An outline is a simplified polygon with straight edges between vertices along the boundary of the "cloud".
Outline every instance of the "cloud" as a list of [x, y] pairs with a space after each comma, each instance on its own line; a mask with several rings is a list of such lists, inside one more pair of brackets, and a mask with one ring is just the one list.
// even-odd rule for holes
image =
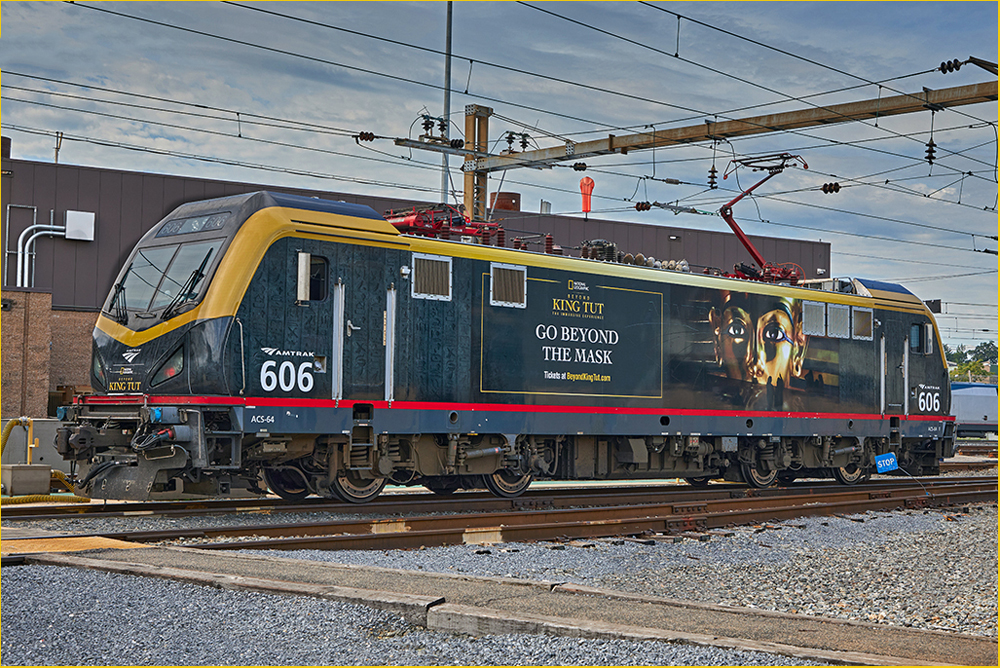
[[[360, 146], [348, 136], [265, 127], [247, 116], [257, 114], [390, 137], [418, 135], [421, 113], [441, 114], [444, 61], [436, 54], [219, 3], [100, 3], [98, 7], [268, 47], [272, 52], [60, 3], [20, 2], [4, 4], [0, 60], [4, 73], [3, 133], [14, 137], [14, 156], [51, 161], [54, 131], [221, 159], [433, 189], [440, 184], [439, 154], [404, 151], [383, 140]], [[517, 122], [491, 119], [491, 142], [501, 141], [504, 131], [528, 131], [538, 146], [559, 145], [546, 131], [583, 140], [725, 118], [762, 114], [988, 80], [991, 76], [970, 65], [948, 75], [933, 71], [940, 61], [973, 55], [996, 60], [997, 5], [978, 2], [757, 3], [753, 2], [673, 3], [659, 6], [682, 14], [679, 37], [677, 16], [635, 3], [539, 3], [539, 7], [607, 31], [599, 32], [515, 3], [455, 3], [452, 120], [461, 128], [464, 104], [480, 103]], [[752, 233], [830, 241], [834, 250], [834, 272], [887, 277], [938, 273], [914, 262], [995, 267], [994, 258], [940, 247], [972, 248], [972, 237], [893, 222], [897, 220], [979, 234], [996, 234], [996, 190], [995, 102], [934, 114], [937, 159], [932, 167], [923, 160], [931, 122], [930, 113], [763, 135], [712, 145], [708, 143], [586, 159], [596, 182], [595, 205], [613, 218], [723, 230], [721, 218], [631, 210], [633, 196], [715, 210], [737, 192], [732, 178], [711, 192], [705, 183], [713, 159], [721, 174], [731, 156], [793, 151], [808, 159], [810, 171], [789, 170], [760, 189], [760, 197], [740, 203], [737, 215]], [[444, 50], [444, 3], [259, 3], [252, 6], [436, 50]], [[422, 190], [346, 183], [197, 161], [66, 140], [60, 161], [402, 197], [424, 197]], [[521, 191], [526, 208], [545, 198], [557, 212], [579, 209], [578, 173], [565, 168], [491, 174], [489, 188]], [[213, 120], [105, 104], [110, 99], [174, 109], [185, 107], [14, 77], [12, 71], [238, 111]], [[926, 297], [996, 303], [995, 276], [923, 284]], [[13, 101], [14, 97], [133, 117], [130, 122]], [[12, 85], [88, 95], [92, 100], [72, 102], [6, 88]], [[486, 61], [587, 85], [596, 90], [488, 66]], [[837, 179], [846, 187], [837, 195], [823, 195], [817, 187]], [[646, 178], [654, 175], [684, 180], [679, 187]], [[40, 128], [43, 136], [9, 130], [11, 125]], [[452, 158], [453, 179], [461, 187], [460, 159]], [[756, 177], [740, 173], [744, 188]], [[662, 50], [657, 53], [619, 37]]]

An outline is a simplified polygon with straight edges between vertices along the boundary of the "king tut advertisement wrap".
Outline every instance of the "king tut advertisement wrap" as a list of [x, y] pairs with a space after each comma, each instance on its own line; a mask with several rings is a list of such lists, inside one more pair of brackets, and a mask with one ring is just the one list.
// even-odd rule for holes
[[523, 307], [490, 305], [489, 275], [485, 275], [483, 318], [482, 393], [561, 394], [618, 397], [662, 398], [662, 379], [663, 293], [609, 284], [609, 279], [591, 276], [563, 279], [528, 278], [527, 299]]
[[568, 276], [554, 271], [551, 278], [542, 273], [527, 278], [523, 305], [491, 303], [489, 274], [484, 274], [482, 314], [481, 391], [486, 394], [550, 395], [631, 398], [638, 404], [690, 409], [731, 409], [789, 412], [863, 409], [877, 401], [877, 387], [870, 369], [878, 363], [873, 338], [874, 319], [872, 309], [804, 300], [781, 295], [630, 281], [594, 275]]

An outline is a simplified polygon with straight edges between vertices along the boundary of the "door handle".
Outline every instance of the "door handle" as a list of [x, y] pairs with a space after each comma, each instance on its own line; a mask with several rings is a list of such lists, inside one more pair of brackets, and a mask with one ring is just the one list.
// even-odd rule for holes
[[360, 327], [353, 325], [352, 321], [349, 318], [346, 323], [346, 334], [348, 338], [352, 335], [352, 331], [356, 331], [361, 329]]

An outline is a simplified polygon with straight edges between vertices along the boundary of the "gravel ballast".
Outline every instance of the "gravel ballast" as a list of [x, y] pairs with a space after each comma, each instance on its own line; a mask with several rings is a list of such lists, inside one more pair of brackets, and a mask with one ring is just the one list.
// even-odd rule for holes
[[[608, 540], [492, 545], [468, 545], [400, 551], [286, 551], [265, 553], [280, 557], [436, 572], [549, 580], [711, 603], [976, 635], [997, 638], [997, 509], [994, 503], [937, 509], [872, 512], [847, 516], [805, 518], [732, 529], [733, 536], [649, 545]], [[221, 590], [182, 583], [75, 569], [33, 565], [2, 569], [4, 611], [0, 639], [4, 665], [129, 664], [246, 664], [543, 665], [803, 665], [800, 659], [657, 642], [604, 641], [524, 635], [475, 637], [426, 631], [389, 614], [354, 605], [306, 598]], [[143, 529], [189, 526], [183, 519], [143, 518]], [[95, 532], [110, 530], [95, 520], [72, 520]], [[27, 523], [4, 522], [4, 526], [31, 526]]]
[[312, 551], [270, 552], [276, 556], [429, 571], [561, 581], [679, 599], [997, 637], [997, 510], [994, 503], [959, 508], [865, 513], [841, 517], [816, 517], [732, 529], [733, 536], [650, 545], [595, 540], [575, 541], [567, 545], [547, 543], [482, 546], [466, 545], [406, 551]]
[[222, 590], [170, 581], [86, 570], [35, 565], [2, 569], [2, 586], [4, 598], [0, 652], [6, 665], [643, 665], [824, 665], [776, 655], [648, 641], [598, 640], [526, 635], [498, 635], [478, 637], [422, 630], [392, 615], [360, 606], [300, 597]]

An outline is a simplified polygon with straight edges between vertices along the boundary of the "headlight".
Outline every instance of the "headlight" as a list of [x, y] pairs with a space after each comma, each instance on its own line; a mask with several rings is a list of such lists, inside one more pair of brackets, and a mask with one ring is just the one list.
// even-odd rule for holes
[[150, 382], [150, 386], [155, 386], [177, 376], [183, 371], [184, 365], [184, 361], [183, 346], [177, 349], [158, 369], [153, 376]]
[[92, 374], [100, 382], [101, 389], [105, 389], [107, 386], [107, 380], [104, 366], [99, 353], [95, 349], [92, 354]]

